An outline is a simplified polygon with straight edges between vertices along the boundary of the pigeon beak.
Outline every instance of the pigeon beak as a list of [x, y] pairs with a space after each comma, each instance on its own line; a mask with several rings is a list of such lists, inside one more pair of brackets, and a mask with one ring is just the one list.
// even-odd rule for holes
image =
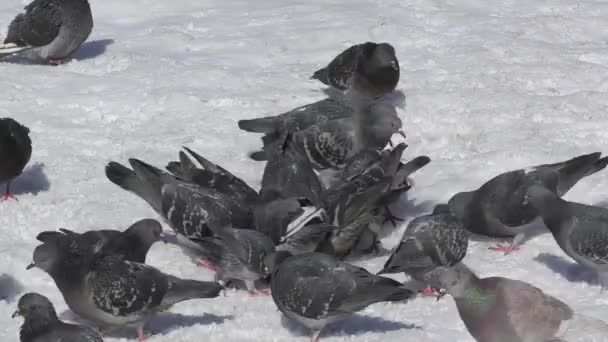
[[32, 263], [27, 266], [26, 269], [27, 270], [29, 270], [37, 266], [33, 261]]
[[18, 310], [17, 310], [12, 314], [11, 318], [12, 317], [13, 319], [19, 316], [21, 316], [21, 312]]
[[397, 133], [403, 137], [405, 139], [407, 138], [406, 135], [403, 130], [399, 130]]
[[169, 243], [168, 242], [168, 238], [166, 234], [162, 233], [161, 233], [159, 237], [160, 241], [161, 241], [165, 244]]
[[438, 293], [436, 300], [438, 303], [447, 293], [447, 291], [445, 290], [439, 290]]

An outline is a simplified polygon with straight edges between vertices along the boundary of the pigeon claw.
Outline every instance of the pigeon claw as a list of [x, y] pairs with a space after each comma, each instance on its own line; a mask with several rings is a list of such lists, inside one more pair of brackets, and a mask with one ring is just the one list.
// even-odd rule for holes
[[385, 207], [384, 214], [385, 217], [383, 223], [390, 222], [394, 226], [392, 227], [397, 227], [397, 221], [401, 222], [405, 220], [404, 219], [394, 216], [391, 211], [388, 207]]
[[494, 246], [488, 247], [488, 249], [493, 251], [500, 252], [504, 252], [504, 255], [507, 255], [515, 251], [519, 250], [519, 247], [513, 244], [511, 244], [505, 245], [497, 244]]
[[418, 292], [420, 293], [419, 294], [424, 297], [436, 297], [440, 292], [435, 289], [433, 289], [430, 285], [426, 285], [428, 286]]
[[59, 59], [49, 59], [48, 62], [51, 65], [58, 66], [64, 63]]
[[9, 199], [13, 199], [18, 202], [18, 200], [12, 193], [8, 192], [7, 191], [4, 195], [0, 196], [0, 202], [1, 202], [5, 201]]
[[199, 258], [196, 260], [197, 265], [208, 269], [212, 271], [217, 271], [217, 270], [216, 266], [209, 262], [209, 261]]
[[271, 290], [269, 289], [264, 289], [260, 290], [250, 290], [248, 291], [250, 296], [266, 296], [271, 295]]

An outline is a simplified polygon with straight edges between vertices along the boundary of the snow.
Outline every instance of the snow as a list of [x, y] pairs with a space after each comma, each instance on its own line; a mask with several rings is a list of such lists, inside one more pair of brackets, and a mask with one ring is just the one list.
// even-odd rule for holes
[[[408, 221], [459, 191], [470, 190], [501, 172], [608, 149], [608, 3], [600, 1], [540, 0], [347, 0], [266, 1], [172, 0], [91, 0], [95, 22], [93, 34], [69, 63], [56, 67], [29, 64], [13, 59], [0, 64], [0, 116], [12, 117], [31, 127], [34, 151], [30, 165], [15, 187], [20, 201], [0, 203], [0, 286], [14, 289], [10, 301], [0, 301], [0, 341], [17, 342], [21, 320], [9, 318], [22, 292], [33, 291], [49, 296], [64, 319], [73, 318], [49, 276], [38, 270], [25, 271], [40, 231], [65, 227], [80, 231], [96, 228], [124, 228], [142, 217], [159, 218], [145, 202], [108, 182], [103, 171], [108, 160], [123, 162], [134, 156], [161, 167], [177, 157], [178, 148], [184, 144], [228, 169], [258, 188], [264, 164], [248, 160], [247, 153], [260, 145], [259, 136], [238, 130], [236, 120], [275, 114], [324, 98], [319, 84], [309, 80], [309, 76], [347, 46], [369, 40], [391, 42], [397, 49], [402, 75], [399, 87], [406, 96], [406, 105], [401, 114], [408, 139], [407, 158], [426, 153], [434, 160], [414, 177], [416, 185], [397, 212]], [[306, 332], [283, 322], [271, 299], [238, 293], [216, 299], [185, 302], [152, 320], [147, 327], [151, 341], [307, 341]], [[489, 241], [473, 241], [465, 261], [482, 276], [498, 275], [524, 280], [565, 301], [581, 314], [606, 319], [608, 296], [601, 295], [594, 276], [576, 266], [538, 225], [540, 233], [513, 255], [502, 256], [488, 250]], [[420, 298], [406, 305], [378, 304], [326, 329], [321, 341], [471, 341], [450, 297], [440, 301]], [[158, 244], [152, 248], [148, 263], [180, 277], [211, 280], [214, 275], [191, 264], [178, 248]], [[581, 181], [565, 198], [607, 207], [608, 170]], [[0, 1], [0, 36], [5, 35], [7, 24], [27, 1], [23, 0]], [[109, 342], [135, 338], [135, 331], [125, 330], [105, 337]], [[380, 257], [357, 263], [373, 271], [380, 269], [386, 258]], [[402, 230], [383, 240], [386, 247], [394, 247]]]

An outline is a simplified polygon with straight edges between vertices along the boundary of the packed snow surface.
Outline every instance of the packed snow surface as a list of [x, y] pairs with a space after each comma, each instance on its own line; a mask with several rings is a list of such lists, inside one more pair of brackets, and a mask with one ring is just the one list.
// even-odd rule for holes
[[[248, 160], [247, 153], [260, 145], [259, 136], [238, 130], [236, 120], [276, 114], [324, 98], [321, 84], [308, 78], [349, 45], [370, 41], [387, 41], [395, 46], [402, 67], [399, 88], [407, 97], [401, 114], [409, 146], [405, 157], [428, 154], [433, 161], [414, 176], [415, 185], [396, 212], [406, 219], [398, 231], [384, 240], [384, 247], [393, 248], [407, 222], [459, 191], [474, 189], [500, 172], [556, 161], [595, 151], [608, 152], [608, 3], [604, 1], [538, 0], [305, 0], [222, 0], [91, 0], [95, 24], [93, 34], [68, 63], [57, 67], [30, 64], [16, 58], [0, 63], [0, 117], [10, 116], [30, 127], [34, 150], [31, 162], [15, 187], [19, 200], [0, 203], [0, 285], [10, 300], [0, 302], [0, 341], [17, 342], [20, 319], [10, 320], [20, 294], [34, 290], [51, 298], [63, 319], [74, 320], [50, 277], [39, 270], [26, 271], [39, 232], [64, 227], [80, 231], [103, 228], [123, 229], [142, 217], [160, 218], [144, 201], [109, 182], [103, 173], [106, 162], [138, 157], [159, 167], [176, 158], [180, 146], [188, 146], [234, 173], [258, 188], [264, 164]], [[251, 297], [242, 292], [225, 297], [181, 303], [151, 321], [145, 329], [154, 334], [149, 341], [308, 341], [305, 330], [283, 322], [270, 297]], [[574, 264], [558, 247], [538, 222], [539, 234], [509, 257], [488, 250], [489, 241], [473, 241], [465, 261], [481, 276], [499, 275], [527, 281], [571, 305], [578, 312], [605, 320], [608, 316], [608, 295], [601, 294], [595, 275]], [[450, 296], [439, 302], [421, 298], [407, 304], [377, 304], [323, 331], [322, 341], [471, 341]], [[150, 264], [177, 276], [209, 280], [214, 274], [195, 266], [176, 246], [156, 244], [148, 258]], [[608, 170], [582, 180], [565, 199], [608, 207]], [[0, 1], [0, 36], [4, 35], [9, 22], [27, 2], [23, 0]], [[105, 337], [110, 342], [137, 338], [134, 330], [126, 329]], [[386, 256], [355, 262], [374, 272], [381, 268]]]

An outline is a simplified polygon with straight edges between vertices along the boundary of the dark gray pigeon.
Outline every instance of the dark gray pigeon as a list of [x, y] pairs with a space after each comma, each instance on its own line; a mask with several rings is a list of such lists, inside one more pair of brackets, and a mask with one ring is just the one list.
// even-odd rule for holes
[[525, 200], [526, 193], [529, 187], [535, 184], [540, 184], [551, 190], [560, 197], [566, 193], [581, 179], [605, 168], [608, 163], [608, 157], [601, 158], [600, 152], [580, 156], [560, 163], [539, 165], [534, 167], [508, 172], [495, 177], [487, 182], [475, 191], [458, 193], [451, 198], [448, 203], [452, 212], [459, 218], [472, 233], [498, 238], [506, 238], [513, 237], [513, 242], [507, 246], [499, 245], [490, 249], [508, 253], [518, 249], [519, 244], [526, 239], [529, 230], [523, 226], [533, 221], [538, 215], [537, 210]]
[[162, 227], [160, 223], [153, 219], [144, 219], [136, 222], [124, 231], [110, 230], [93, 230], [82, 233], [77, 233], [67, 229], [60, 229], [60, 232], [50, 231], [40, 233], [37, 237], [38, 240], [44, 243], [49, 236], [53, 236], [57, 234], [62, 234], [80, 236], [91, 244], [98, 245], [99, 252], [105, 255], [110, 255], [117, 256], [125, 260], [134, 262], [145, 263], [146, 255], [153, 244], [159, 241], [166, 242], [162, 232]]
[[106, 167], [106, 174], [109, 180], [126, 190], [134, 193], [150, 204], [168, 223], [178, 235], [186, 238], [201, 239], [212, 235], [207, 224], [215, 224], [219, 226], [231, 226], [241, 228], [248, 228], [252, 226], [252, 213], [250, 208], [243, 203], [239, 203], [231, 197], [219, 192], [213, 188], [203, 187], [196, 184], [181, 180], [170, 174], [136, 159], [129, 159], [132, 170], [116, 162], [110, 162]]
[[75, 51], [88, 37], [92, 31], [93, 23], [90, 5], [87, 0], [35, 0], [25, 7], [25, 12], [16, 16], [10, 24], [4, 44], [0, 46], [0, 58], [16, 53], [23, 55], [29, 58], [47, 61], [52, 64], [60, 64], [62, 59], [67, 57]]
[[123, 326], [134, 326], [138, 328], [140, 342], [144, 339], [143, 326], [147, 320], [157, 313], [170, 308], [174, 303], [197, 298], [216, 298], [223, 287], [217, 283], [179, 279], [144, 264], [122, 260], [115, 256], [105, 256], [97, 254], [99, 245], [92, 245], [80, 237], [64, 235], [49, 239], [35, 249], [33, 256], [33, 262], [27, 269], [35, 267], [42, 269], [51, 276], [70, 309], [80, 317], [93, 322], [102, 330]]
[[46, 297], [36, 293], [27, 293], [20, 298], [18, 304], [18, 309], [13, 313], [13, 318], [20, 316], [24, 318], [24, 322], [20, 330], [20, 342], [26, 342], [103, 342], [102, 338], [98, 332], [86, 326], [65, 323], [59, 320], [53, 305]]
[[387, 301], [402, 301], [413, 297], [414, 293], [395, 280], [374, 275], [364, 269], [337, 260], [331, 256], [319, 253], [312, 253], [292, 256], [287, 252], [281, 251], [266, 257], [265, 263], [271, 272], [271, 291], [273, 300], [281, 312], [288, 318], [302, 324], [312, 331], [312, 342], [317, 341], [322, 328], [327, 324], [344, 318], [372, 304]]
[[479, 342], [536, 342], [559, 341], [603, 341], [608, 335], [608, 326], [604, 322], [575, 313], [569, 306], [555, 298], [544, 293], [539, 289], [525, 282], [499, 277], [479, 278], [462, 263], [450, 268], [438, 268], [433, 272], [432, 281], [438, 286], [446, 289], [447, 293], [454, 297], [460, 316], [470, 334]]
[[[398, 246], [393, 251], [379, 274], [403, 272], [410, 277], [419, 282], [425, 282], [427, 273], [438, 267], [451, 267], [458, 263], [465, 257], [468, 245], [469, 233], [460, 221], [448, 211], [442, 211], [418, 217], [409, 223]], [[422, 293], [429, 296], [433, 292], [429, 285]]]
[[251, 294], [259, 294], [253, 282], [266, 278], [268, 274], [264, 265], [263, 261], [266, 256], [274, 253], [275, 247], [271, 239], [264, 234], [254, 230], [242, 229], [238, 229], [227, 227], [216, 228], [211, 225], [214, 236], [209, 238], [205, 238], [199, 241], [201, 261], [203, 265], [207, 262], [207, 267], [216, 271], [215, 280], [224, 283], [231, 280], [242, 280]]
[[597, 272], [603, 290], [608, 290], [608, 209], [600, 207], [565, 201], [553, 192], [541, 186], [537, 185], [531, 187], [528, 192], [528, 201], [537, 209], [545, 224], [552, 233], [556, 241], [563, 251], [577, 262]]
[[366, 83], [372, 84], [380, 95], [388, 93], [394, 90], [399, 80], [400, 74], [399, 63], [395, 54], [394, 48], [388, 43], [379, 43], [368, 42], [352, 46], [341, 53], [336, 57], [325, 67], [315, 72], [311, 78], [319, 80], [324, 84], [340, 90], [347, 90], [352, 84], [357, 70], [365, 77]]
[[0, 198], [0, 202], [11, 198], [16, 199], [10, 191], [11, 181], [22, 173], [30, 159], [32, 151], [31, 139], [29, 137], [29, 129], [11, 118], [0, 118], [0, 183], [6, 182], [6, 192]]

